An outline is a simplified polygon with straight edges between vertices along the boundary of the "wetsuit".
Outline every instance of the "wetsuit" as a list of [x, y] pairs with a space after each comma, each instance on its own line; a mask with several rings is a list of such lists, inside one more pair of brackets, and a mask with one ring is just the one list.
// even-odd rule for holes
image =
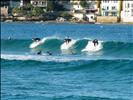
[[96, 38], [94, 41], [93, 39], [94, 46], [98, 45], [98, 40]]
[[36, 41], [40, 41], [42, 39], [38, 38], [34, 38], [31, 40]]
[[65, 39], [63, 40], [67, 43], [71, 42], [71, 39], [67, 38], [69, 39]]
[[36, 55], [41, 55], [43, 53], [40, 51], [36, 53], [38, 54]]

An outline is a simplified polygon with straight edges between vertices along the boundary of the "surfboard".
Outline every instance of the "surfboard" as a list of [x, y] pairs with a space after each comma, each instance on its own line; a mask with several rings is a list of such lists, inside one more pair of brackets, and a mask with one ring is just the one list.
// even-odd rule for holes
[[91, 41], [89, 41], [87, 45], [82, 51], [83, 52], [95, 52], [100, 50], [104, 47], [102, 47], [102, 43], [100, 41], [98, 45], [94, 46], [94, 43]]
[[60, 46], [61, 50], [67, 50], [71, 48], [76, 42], [76, 40], [72, 40], [68, 43], [64, 42], [61, 46], [61, 48]]
[[35, 42], [31, 43], [29, 47], [32, 48], [34, 48], [42, 44], [46, 41], [46, 38], [44, 38], [41, 40], [36, 42], [35, 40]]

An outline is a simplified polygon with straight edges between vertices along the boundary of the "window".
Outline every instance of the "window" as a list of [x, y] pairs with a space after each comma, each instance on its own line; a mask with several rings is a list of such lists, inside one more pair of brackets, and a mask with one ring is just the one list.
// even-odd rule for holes
[[107, 3], [110, 1], [108, 0], [103, 1], [106, 3]]
[[126, 7], [126, 2], [125, 4], [125, 9]]
[[108, 6], [106, 10], [109, 10], [109, 8]]
[[110, 14], [107, 12], [105, 12], [105, 16], [108, 16]]
[[117, 3], [119, 1], [115, 0], [114, 1], [114, 3]]
[[91, 19], [93, 19], [93, 16], [91, 16]]
[[130, 4], [128, 2], [127, 7], [128, 8], [130, 8]]
[[133, 8], [132, 10], [132, 17], [133, 15]]
[[43, 5], [46, 3], [42, 2], [42, 6]]
[[113, 5], [112, 10], [116, 10], [116, 7], [114, 6]]
[[117, 16], [117, 13], [116, 12], [112, 12], [112, 16]]

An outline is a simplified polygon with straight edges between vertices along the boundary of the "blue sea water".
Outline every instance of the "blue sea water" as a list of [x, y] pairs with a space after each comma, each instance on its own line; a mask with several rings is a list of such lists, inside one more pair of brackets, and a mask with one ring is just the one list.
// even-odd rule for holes
[[[57, 24], [35, 23], [14, 23], [1, 23], [1, 99], [4, 100], [133, 100], [133, 25], [122, 24]], [[100, 51], [94, 52], [80, 52], [86, 47], [87, 42], [96, 38], [102, 42], [103, 47]], [[70, 51], [61, 51], [60, 47], [63, 43], [63, 39], [67, 36], [77, 41], [76, 42], [73, 47]], [[31, 39], [37, 37], [46, 39], [45, 43], [44, 43], [36, 48], [30, 50], [29, 46], [32, 42]], [[41, 55], [36, 55], [35, 53], [40, 50], [44, 53]], [[54, 54], [51, 55], [47, 55], [46, 51], [50, 51]], [[7, 39], [10, 35], [11, 40]]]

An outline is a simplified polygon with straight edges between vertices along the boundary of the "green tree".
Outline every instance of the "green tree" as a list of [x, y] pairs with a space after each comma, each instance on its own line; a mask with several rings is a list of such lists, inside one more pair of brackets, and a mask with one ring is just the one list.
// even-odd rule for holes
[[55, 0], [48, 0], [47, 7], [47, 11], [54, 11], [55, 6], [54, 1]]
[[12, 9], [12, 13], [15, 13], [24, 15], [26, 12], [25, 10], [22, 9], [24, 8], [16, 7]]
[[83, 7], [87, 7], [87, 3], [86, 0], [82, 0], [81, 2], [80, 0], [80, 5]]
[[43, 14], [44, 12], [42, 8], [38, 7], [34, 7], [32, 11], [32, 15], [35, 16], [39, 16]]
[[67, 12], [60, 12], [60, 16], [68, 20], [72, 18], [72, 15]]
[[21, 13], [21, 9], [17, 7], [16, 7], [14, 8], [13, 8], [12, 12], [15, 13]]

